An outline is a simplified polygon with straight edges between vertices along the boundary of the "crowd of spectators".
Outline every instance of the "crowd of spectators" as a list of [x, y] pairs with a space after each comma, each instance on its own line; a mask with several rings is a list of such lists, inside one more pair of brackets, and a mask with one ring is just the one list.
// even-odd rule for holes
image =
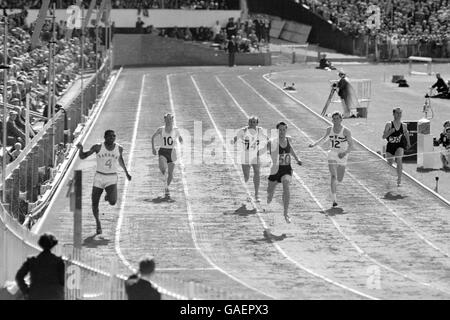
[[[221, 0], [111, 0], [112, 8], [115, 9], [136, 9], [140, 10], [157, 9], [178, 9], [201, 10], [220, 10], [239, 9], [239, 1]], [[31, 9], [40, 9], [42, 2], [41, 0], [0, 0], [0, 8], [7, 8], [22, 9], [26, 8]], [[74, 0], [56, 0], [56, 9], [64, 9], [77, 2]], [[90, 4], [90, 0], [83, 0], [82, 5], [87, 8]], [[101, 0], [97, 0], [97, 5], [100, 5]]]
[[[43, 119], [40, 115], [45, 116], [48, 103], [48, 78], [49, 42], [51, 38], [51, 26], [48, 22], [42, 29], [40, 45], [31, 50], [31, 40], [33, 25], [27, 26], [24, 22], [24, 12], [8, 16], [9, 24], [7, 65], [9, 66], [8, 73], [8, 81], [5, 88], [3, 81], [3, 70], [0, 70], [0, 103], [3, 103], [4, 91], [6, 89], [7, 102], [9, 105], [6, 125], [7, 133], [7, 146], [14, 147], [10, 155], [10, 161], [14, 160], [25, 146], [25, 112], [26, 97], [29, 93], [29, 105], [32, 112], [31, 123], [34, 125]], [[86, 37], [85, 51], [81, 58], [80, 39], [68, 37], [64, 34], [64, 23], [62, 20], [57, 28], [54, 59], [55, 73], [55, 92], [56, 98], [62, 95], [76, 76], [83, 58], [86, 68], [93, 68], [95, 64], [95, 54], [93, 41]], [[4, 63], [5, 54], [3, 45], [0, 49], [0, 63]], [[5, 127], [2, 122], [3, 116], [0, 120], [0, 137]], [[30, 126], [30, 139], [37, 133]], [[4, 29], [0, 27], [0, 37], [4, 38]]]
[[[356, 35], [366, 34], [370, 32], [375, 33], [383, 37], [392, 37], [394, 34], [405, 41], [420, 41], [445, 39], [450, 30], [447, 23], [450, 17], [450, 1], [446, 0], [373, 0], [367, 1], [341, 0], [302, 0], [301, 2], [306, 5], [313, 11], [332, 23], [343, 31], [349, 34]], [[367, 27], [367, 19], [373, 14], [369, 7], [374, 4], [380, 8], [381, 21], [379, 30], [374, 30], [370, 31]]]
[[189, 27], [162, 28], [158, 29], [159, 36], [181, 39], [187, 41], [211, 42], [222, 50], [227, 50], [228, 42], [232, 36], [236, 36], [234, 40], [236, 42], [237, 52], [242, 52], [246, 53], [259, 52], [263, 46], [270, 42], [270, 31], [271, 23], [269, 19], [258, 16], [244, 21], [240, 19], [236, 21], [231, 17], [226, 24], [222, 24], [218, 21], [211, 27], [187, 28]]

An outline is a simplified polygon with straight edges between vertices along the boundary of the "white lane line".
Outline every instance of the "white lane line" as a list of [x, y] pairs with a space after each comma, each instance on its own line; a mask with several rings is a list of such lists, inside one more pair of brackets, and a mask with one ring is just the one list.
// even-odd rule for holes
[[[340, 226], [334, 218], [330, 216], [326, 216], [330, 218], [337, 229], [349, 242], [357, 251], [359, 253], [363, 255], [368, 259], [382, 268], [392, 272], [405, 278], [411, 280], [420, 284], [440, 291], [445, 293], [450, 294], [450, 291], [422, 281], [412, 276], [405, 274], [379, 262], [373, 258], [362, 249], [349, 237], [343, 232]], [[260, 97], [269, 106], [289, 122], [303, 135], [311, 142], [314, 142], [310, 137], [285, 115], [274, 105], [263, 96], [252, 86], [240, 76], [237, 77]], [[294, 172], [293, 173], [296, 178], [302, 185], [307, 191], [318, 205], [323, 211], [325, 210], [319, 201], [299, 176]], [[357, 181], [357, 179], [353, 176], [351, 177]], [[319, 148], [324, 152], [325, 152], [320, 146]]]
[[[299, 268], [314, 276], [343, 289], [351, 292], [355, 294], [369, 299], [378, 300], [378, 298], [369, 295], [349, 287], [326, 277], [308, 268], [292, 258], [276, 243], [272, 242], [274, 246], [286, 259], [294, 264]], [[193, 76], [191, 76], [192, 81], [201, 99], [202, 103], [205, 108], [216, 131], [223, 145], [226, 146], [225, 141], [215, 121], [211, 114], [207, 104]], [[232, 162], [235, 169], [242, 183], [246, 189], [249, 194], [248, 188], [242, 178], [238, 168], [237, 167], [232, 156], [230, 154], [228, 148], [226, 148], [227, 154], [229, 158]], [[264, 219], [261, 216], [259, 212], [257, 212], [258, 218], [262, 223], [264, 227], [266, 227]], [[246, 114], [246, 113], [241, 106], [241, 110]], [[234, 98], [233, 100], [236, 104], [237, 101]], [[256, 207], [256, 203], [252, 204]]]
[[[261, 291], [259, 289], [255, 288], [241, 280], [235, 277], [217, 265], [210, 259], [208, 255], [203, 252], [198, 243], [194, 224], [192, 211], [189, 199], [189, 191], [185, 175], [185, 166], [180, 155], [179, 161], [181, 172], [181, 177], [186, 200], [186, 204], [189, 224], [191, 231], [193, 242], [198, 251], [210, 265], [235, 281], [250, 289], [263, 295], [271, 298], [276, 300], [276, 297]], [[168, 89], [170, 106], [171, 106], [172, 113], [174, 116], [174, 124], [176, 127], [176, 118], [177, 120], [174, 104], [175, 106], [170, 81], [170, 75], [167, 75], [166, 78]]]
[[[125, 179], [124, 188], [122, 192], [121, 204], [120, 206], [119, 215], [116, 227], [115, 240], [115, 249], [117, 254], [121, 260], [128, 268], [134, 272], [137, 271], [125, 257], [122, 252], [120, 244], [121, 230], [122, 225], [124, 217], [124, 209], [126, 202], [128, 190], [129, 183], [128, 179]], [[132, 161], [133, 161], [139, 123], [142, 106], [143, 95], [144, 91], [145, 81], [147, 74], [143, 74], [139, 96], [138, 105], [136, 113], [131, 144], [130, 154], [128, 158], [127, 168], [131, 168]]]
[[[450, 257], [450, 254], [446, 251], [442, 249], [429, 240], [421, 233], [419, 229], [415, 227], [410, 223], [400, 216], [398, 214], [395, 209], [392, 209], [387, 203], [382, 200], [371, 191], [359, 180], [350, 172], [347, 173], [354, 180], [373, 197], [386, 208], [390, 211], [389, 212], [397, 218], [410, 229], [415, 233], [418, 238], [419, 238], [431, 247], [446, 257]], [[286, 94], [292, 99], [297, 102], [317, 116], [320, 116], [312, 110], [299, 100], [292, 96], [288, 93], [283, 91], [283, 90], [270, 80], [263, 76], [263, 78], [274, 86], [282, 91]], [[374, 154], [378, 157], [382, 157], [380, 155], [374, 152], [364, 145], [355, 139], [354, 140], [360, 144], [369, 151]], [[419, 182], [414, 178], [410, 177], [416, 182], [423, 187], [428, 191], [432, 191], [430, 189]], [[329, 123], [331, 123], [327, 119], [323, 119]], [[403, 173], [408, 176], [410, 176], [404, 171]], [[382, 161], [386, 161], [383, 157]], [[448, 202], [444, 201], [446, 204]], [[323, 149], [321, 148], [324, 153]]]
[[[115, 249], [116, 253], [124, 265], [134, 273], [138, 272], [125, 257], [122, 252], [120, 244], [121, 230], [122, 225], [124, 216], [124, 209], [126, 202], [127, 195], [129, 183], [128, 179], [125, 179], [124, 189], [122, 192], [121, 204], [120, 206], [119, 215], [116, 227], [115, 240]], [[133, 134], [131, 144], [130, 155], [127, 164], [127, 168], [131, 168], [131, 165], [133, 161], [134, 153], [136, 145], [137, 134], [139, 125], [139, 121], [142, 107], [142, 102], [145, 84], [145, 79], [148, 74], [144, 74], [142, 78], [141, 86], [135, 120], [134, 125]], [[179, 293], [172, 292], [159, 285], [157, 280], [153, 280], [152, 283], [158, 290], [161, 294], [169, 296], [176, 299], [185, 299], [187, 298], [178, 294]]]

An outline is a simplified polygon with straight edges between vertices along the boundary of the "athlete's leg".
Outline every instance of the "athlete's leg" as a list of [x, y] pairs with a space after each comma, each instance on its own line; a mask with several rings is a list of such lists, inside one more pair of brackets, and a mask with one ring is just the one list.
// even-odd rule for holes
[[173, 174], [175, 166], [175, 163], [174, 162], [170, 162], [169, 164], [168, 162], [168, 173], [167, 182], [167, 186], [168, 188], [173, 179]]
[[399, 185], [401, 184], [402, 170], [402, 160], [404, 153], [404, 149], [402, 148], [398, 148], [395, 153], [397, 166], [397, 184]]
[[247, 182], [248, 182], [250, 173], [250, 165], [248, 164], [242, 164], [242, 169], [244, 177], [244, 181]]
[[273, 236], [271, 231], [274, 227], [275, 221], [275, 216], [273, 212], [269, 209], [269, 205], [272, 201], [276, 186], [277, 186], [278, 182], [269, 180], [268, 182], [267, 197], [267, 215], [268, 213], [267, 220], [267, 226], [263, 233], [265, 237], [271, 237]]
[[165, 175], [167, 168], [167, 161], [166, 157], [162, 156], [159, 156], [159, 165], [160, 173], [161, 171], [162, 175]]
[[92, 189], [91, 199], [92, 203], [92, 210], [96, 223], [97, 233], [101, 233], [101, 225], [99, 217], [99, 203], [103, 190], [102, 188], [98, 188], [94, 186]]
[[291, 222], [290, 219], [288, 212], [289, 205], [290, 199], [290, 186], [291, 176], [289, 175], [284, 175], [281, 180], [282, 180], [283, 188], [283, 193], [282, 197], [284, 208], [284, 216], [288, 224], [289, 223]]
[[110, 205], [114, 206], [116, 204], [117, 200], [117, 184], [114, 184], [107, 186], [105, 189], [107, 195], [107, 199]]
[[270, 181], [269, 179], [268, 183], [267, 196], [267, 204], [270, 204], [272, 201], [276, 186], [277, 186], [278, 182], [276, 181]]
[[337, 168], [337, 182], [340, 183], [342, 182], [345, 174], [346, 166], [342, 165], [338, 165]]
[[255, 192], [255, 198], [258, 202], [259, 196], [260, 178], [260, 165], [258, 164], [254, 164], [252, 165], [253, 169], [253, 180]]
[[337, 181], [337, 165], [336, 161], [332, 160], [331, 160], [328, 162], [331, 180], [330, 181], [330, 186], [333, 203], [333, 205], [335, 205], [337, 201], [336, 199]]
[[167, 158], [163, 156], [159, 156], [159, 168], [163, 176], [163, 180], [164, 186], [165, 191], [167, 191], [168, 185], [167, 186], [168, 176], [167, 178], [168, 172], [167, 171], [168, 166], [167, 162]]
[[395, 156], [388, 152], [386, 152], [386, 159], [388, 163], [388, 164], [392, 166], [395, 159]]

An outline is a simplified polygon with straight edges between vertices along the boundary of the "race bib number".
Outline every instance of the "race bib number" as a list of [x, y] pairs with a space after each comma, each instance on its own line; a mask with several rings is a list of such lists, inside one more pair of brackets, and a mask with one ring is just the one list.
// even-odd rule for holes
[[105, 162], [105, 167], [109, 167], [110, 170], [112, 167], [112, 160], [110, 159]]
[[291, 161], [291, 157], [289, 153], [284, 153], [279, 155], [279, 165], [290, 165]]
[[173, 139], [170, 135], [169, 137], [164, 137], [164, 146], [172, 146], [173, 144]]
[[389, 137], [389, 142], [392, 143], [400, 143], [401, 141], [401, 137], [403, 136], [396, 136], [392, 137], [393, 136]]

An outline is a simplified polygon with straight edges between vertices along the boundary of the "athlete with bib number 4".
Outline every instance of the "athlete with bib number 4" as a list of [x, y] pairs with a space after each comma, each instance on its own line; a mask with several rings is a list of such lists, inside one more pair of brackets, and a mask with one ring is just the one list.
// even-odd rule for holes
[[333, 202], [332, 205], [334, 207], [338, 206], [336, 197], [337, 189], [337, 184], [342, 182], [344, 177], [348, 155], [353, 148], [353, 142], [350, 130], [342, 125], [343, 115], [339, 112], [334, 112], [332, 115], [333, 126], [327, 128], [324, 136], [317, 141], [309, 145], [311, 148], [324, 141], [330, 140], [331, 144], [331, 148], [328, 152], [328, 164], [331, 177], [331, 193]]
[[[177, 140], [182, 144], [183, 140], [179, 132], [178, 128], [173, 126], [174, 118], [172, 114], [168, 113], [164, 115], [165, 126], [159, 127], [153, 135], [152, 138], [152, 146], [153, 156], [158, 154], [159, 158], [159, 168], [161, 172], [164, 177], [164, 192], [166, 198], [170, 198], [169, 186], [172, 181], [173, 177], [173, 173], [175, 166], [175, 162], [177, 158], [176, 154], [176, 150]], [[162, 144], [157, 153], [155, 147], [155, 141], [154, 141], [157, 136], [160, 136]]]
[[84, 153], [82, 143], [77, 144], [80, 159], [84, 159], [95, 153], [97, 158], [97, 166], [92, 191], [92, 209], [94, 217], [96, 221], [96, 233], [101, 235], [102, 231], [99, 215], [99, 201], [104, 189], [106, 192], [105, 201], [108, 201], [110, 205], [115, 205], [117, 201], [117, 185], [118, 177], [117, 170], [119, 164], [123, 169], [129, 182], [132, 179], [126, 167], [123, 157], [123, 147], [116, 143], [115, 142], [116, 136], [114, 130], [106, 130], [104, 136], [104, 143], [99, 143], [92, 146], [89, 151], [85, 152]]

